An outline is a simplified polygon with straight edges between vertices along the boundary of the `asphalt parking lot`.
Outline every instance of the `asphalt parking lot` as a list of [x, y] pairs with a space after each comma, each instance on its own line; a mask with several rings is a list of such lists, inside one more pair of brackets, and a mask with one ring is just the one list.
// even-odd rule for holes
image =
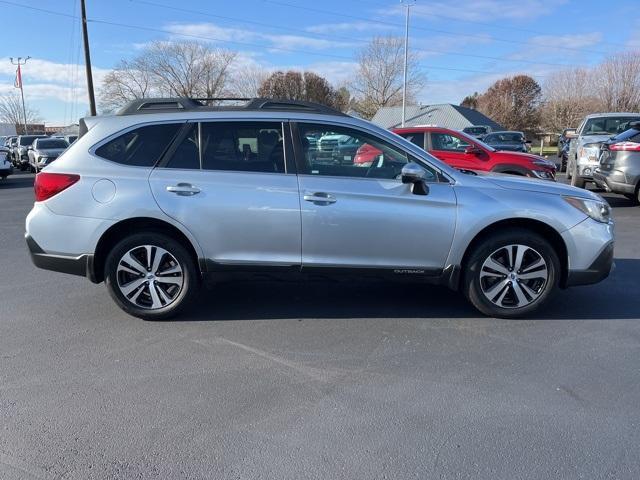
[[32, 175], [18, 174], [0, 183], [0, 475], [1, 479], [52, 478], [381, 479], [385, 478], [590, 479], [640, 479], [640, 210], [621, 196], [607, 195], [617, 222], [616, 271], [600, 285], [567, 290], [535, 318], [515, 321], [482, 318], [458, 295], [442, 288], [396, 284], [330, 282], [296, 283], [239, 283], [222, 285], [202, 296], [200, 304], [178, 321], [146, 322], [123, 314], [110, 299], [103, 285], [94, 285], [81, 278], [37, 270], [30, 262], [23, 240], [24, 219], [33, 202]]

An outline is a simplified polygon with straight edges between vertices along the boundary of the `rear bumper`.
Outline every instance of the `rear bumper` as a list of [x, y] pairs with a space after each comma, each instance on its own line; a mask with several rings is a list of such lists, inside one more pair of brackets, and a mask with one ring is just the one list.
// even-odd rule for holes
[[95, 282], [93, 271], [93, 254], [84, 254], [76, 257], [72, 256], [48, 254], [40, 247], [30, 235], [25, 234], [25, 238], [32, 262], [37, 267], [43, 269], [74, 275], [86, 277]]
[[588, 268], [583, 270], [569, 270], [567, 275], [566, 286], [569, 287], [571, 286], [586, 285], [597, 283], [607, 278], [614, 267], [614, 242], [610, 242], [604, 247], [602, 251]]
[[601, 188], [609, 192], [625, 194], [635, 194], [635, 185], [620, 181], [623, 178], [612, 178], [613, 176], [608, 172], [604, 172], [598, 169], [597, 168], [593, 175], [594, 182]]

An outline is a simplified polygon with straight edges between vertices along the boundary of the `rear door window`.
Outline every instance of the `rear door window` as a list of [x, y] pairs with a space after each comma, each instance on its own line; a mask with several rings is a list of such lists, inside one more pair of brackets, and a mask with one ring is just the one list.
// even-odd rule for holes
[[182, 126], [182, 123], [168, 123], [142, 126], [124, 133], [109, 141], [95, 150], [96, 155], [106, 159], [123, 165], [149, 167], [154, 166], [171, 143]]
[[285, 173], [285, 161], [282, 124], [278, 122], [207, 122], [200, 125], [201, 166], [204, 170], [257, 172], [264, 173]]
[[401, 133], [400, 136], [401, 136], [409, 141], [414, 144], [423, 149], [425, 148], [424, 140], [426, 135], [422, 132], [412, 132], [410, 133]]

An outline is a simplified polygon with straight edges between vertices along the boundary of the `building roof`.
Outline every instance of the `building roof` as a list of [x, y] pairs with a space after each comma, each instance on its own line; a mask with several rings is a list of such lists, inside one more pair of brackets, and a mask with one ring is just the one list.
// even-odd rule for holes
[[[469, 108], [451, 104], [437, 104], [435, 105], [412, 105], [406, 107], [406, 113], [405, 126], [409, 127], [421, 125], [434, 125], [452, 129], [461, 130], [466, 127], [477, 125], [488, 125], [494, 130], [504, 130], [504, 127], [480, 112]], [[396, 107], [381, 107], [372, 119], [372, 122], [384, 128], [395, 128], [401, 126], [402, 106]]]

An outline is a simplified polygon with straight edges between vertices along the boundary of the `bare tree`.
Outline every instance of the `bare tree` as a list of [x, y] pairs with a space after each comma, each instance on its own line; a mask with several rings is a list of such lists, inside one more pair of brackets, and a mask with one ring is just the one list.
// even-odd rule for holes
[[464, 98], [460, 104], [460, 106], [473, 109], [477, 109], [478, 107], [478, 103], [479, 93], [475, 91], [472, 95], [468, 95]]
[[261, 86], [269, 76], [270, 72], [262, 67], [254, 66], [246, 66], [235, 69], [231, 75], [231, 84], [230, 91], [232, 95], [240, 97], [253, 98], [258, 96], [258, 92]]
[[330, 106], [336, 108], [341, 108], [342, 104], [342, 98], [326, 79], [312, 72], [308, 72], [286, 71], [288, 72], [277, 71], [272, 74], [263, 82], [258, 91], [258, 95], [262, 97], [310, 101]]
[[[0, 97], [0, 122], [15, 125], [23, 125], [25, 122], [23, 111], [21, 97], [17, 94], [7, 94]], [[41, 123], [42, 120], [38, 111], [25, 104], [26, 116], [26, 123], [29, 124]]]
[[596, 68], [596, 77], [598, 95], [606, 110], [615, 112], [630, 111], [635, 112], [640, 110], [640, 51], [620, 53], [607, 59]]
[[543, 93], [542, 124], [545, 129], [552, 131], [558, 131], [568, 127], [576, 127], [585, 115], [604, 108], [602, 102], [598, 97], [598, 93], [595, 84], [595, 77], [594, 72], [584, 68], [577, 68], [573, 69], [561, 70], [550, 75], [544, 85]]
[[[354, 108], [359, 114], [368, 119], [372, 118], [379, 108], [386, 106], [396, 106], [402, 103], [404, 53], [404, 43], [402, 38], [390, 36], [373, 37], [371, 42], [357, 53], [358, 68], [355, 77], [351, 82], [350, 86], [356, 97]], [[418, 67], [416, 57], [410, 51], [408, 65], [407, 90], [407, 98], [409, 102], [414, 101], [417, 94], [424, 85], [426, 79]]]
[[116, 69], [108, 74], [104, 79], [101, 94], [101, 105], [111, 110], [133, 99], [154, 96], [179, 96], [205, 98], [218, 97], [226, 91], [230, 67], [236, 56], [235, 52], [214, 48], [200, 42], [162, 42], [158, 41], [151, 44], [138, 56], [132, 60], [121, 62]]
[[517, 75], [499, 80], [490, 86], [488, 90], [477, 98], [478, 110], [485, 114], [508, 129], [526, 131], [535, 131], [539, 125], [539, 111], [542, 90], [539, 84], [531, 77], [524, 75]]
[[140, 57], [131, 61], [123, 60], [118, 64], [114, 70], [110, 72], [105, 76], [99, 96], [101, 110], [107, 112], [111, 112], [130, 101], [141, 98], [146, 98], [157, 94], [153, 85], [152, 76], [144, 59]]
[[197, 97], [213, 97], [221, 94], [225, 86], [228, 75], [229, 66], [236, 56], [235, 52], [212, 48], [202, 43], [189, 41], [185, 42], [153, 42], [143, 54], [144, 61], [152, 75], [154, 86], [159, 92], [174, 96]]

